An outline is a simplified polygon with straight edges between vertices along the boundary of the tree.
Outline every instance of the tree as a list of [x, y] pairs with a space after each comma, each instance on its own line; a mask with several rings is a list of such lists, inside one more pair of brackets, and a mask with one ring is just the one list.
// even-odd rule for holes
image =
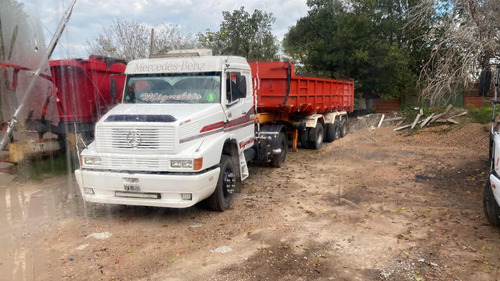
[[[88, 42], [90, 47], [89, 52], [93, 54], [118, 58], [127, 60], [127, 61], [139, 58], [145, 58], [150, 55], [151, 35], [151, 28], [143, 24], [133, 21], [116, 18], [110, 27], [103, 27], [103, 32], [95, 38]], [[177, 26], [163, 23], [159, 28], [155, 29], [154, 35], [153, 54], [163, 54], [174, 49], [184, 49], [193, 48], [196, 44], [196, 40], [190, 35], [181, 35]]]
[[[349, 1], [331, 0], [308, 0], [307, 4], [310, 9], [307, 15], [299, 20], [296, 25], [291, 28], [284, 38], [284, 50], [304, 66], [303, 71], [308, 74], [326, 77], [352, 77], [356, 79], [357, 88], [363, 91], [377, 94], [385, 98], [400, 97], [408, 93], [414, 86], [421, 59], [413, 57], [413, 50], [417, 49], [409, 36], [410, 32], [417, 33], [424, 33], [426, 28], [420, 27], [409, 30], [401, 29], [408, 20], [406, 12], [418, 0], [353, 0]], [[425, 52], [419, 55], [425, 56]]]
[[216, 32], [208, 31], [204, 34], [198, 33], [198, 40], [202, 46], [212, 49], [212, 52], [217, 55], [234, 55], [246, 57], [249, 60], [264, 60], [266, 61], [278, 59], [278, 46], [276, 37], [272, 35], [271, 27], [275, 20], [271, 13], [268, 13], [255, 9], [252, 15], [245, 11], [243, 5], [239, 10], [235, 10], [231, 13], [227, 11], [223, 11], [224, 20], [220, 26], [220, 30]]
[[438, 18], [428, 34], [424, 35], [424, 40], [432, 49], [431, 55], [422, 69], [418, 83], [421, 89], [421, 98], [429, 100], [432, 104], [446, 99], [446, 97], [457, 95], [459, 92], [455, 90], [458, 85], [466, 90], [470, 89], [477, 80], [482, 70], [490, 70], [492, 63], [499, 62], [500, 50], [500, 6], [497, 0], [424, 0], [410, 11], [412, 21], [417, 25], [425, 22], [430, 18]]

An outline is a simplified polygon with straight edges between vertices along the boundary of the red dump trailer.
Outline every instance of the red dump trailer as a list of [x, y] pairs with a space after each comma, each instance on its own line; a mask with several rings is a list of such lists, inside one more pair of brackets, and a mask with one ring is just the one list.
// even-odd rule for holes
[[[40, 109], [32, 108], [38, 105], [29, 105], [30, 112], [25, 123], [26, 130], [38, 132], [39, 141], [21, 142], [12, 143], [10, 149], [12, 162], [17, 162], [33, 152], [48, 153], [65, 146], [65, 141], [68, 133], [78, 132], [85, 140], [93, 140], [94, 128], [95, 124], [104, 114], [121, 101], [125, 80], [124, 72], [126, 67], [126, 61], [100, 56], [92, 55], [87, 59], [66, 59], [49, 61], [51, 76], [43, 74], [39, 76], [53, 83], [52, 92], [38, 92], [35, 100], [41, 99], [41, 115], [34, 116], [33, 112]], [[12, 72], [12, 80], [9, 86], [11, 92], [15, 93], [18, 87], [19, 75], [20, 71], [31, 72], [31, 70], [23, 66], [6, 63], [1, 63], [0, 66]], [[57, 108], [57, 118], [47, 116], [49, 106], [55, 102]], [[52, 132], [58, 136], [58, 142], [51, 140], [44, 140], [43, 135], [47, 132]], [[52, 123], [59, 119], [57, 124]]]
[[275, 111], [302, 115], [340, 111], [352, 112], [354, 104], [354, 80], [346, 81], [299, 76], [295, 75], [294, 66], [292, 62], [251, 62], [252, 76], [257, 78], [257, 85], [258, 107], [262, 112]]
[[254, 86], [257, 97], [258, 124], [283, 123], [289, 127], [291, 133], [292, 147], [296, 149], [298, 141], [305, 147], [318, 149], [323, 141], [330, 142], [347, 134], [347, 113], [353, 111], [354, 103], [354, 83], [352, 79], [347, 81], [299, 76], [295, 75], [294, 65], [290, 62], [250, 62]]
[[49, 62], [54, 86], [52, 95], [47, 98], [42, 113], [42, 121], [45, 117], [46, 110], [51, 101], [56, 100], [58, 113], [60, 121], [58, 126], [53, 131], [60, 136], [64, 135], [68, 132], [78, 132], [88, 137], [92, 137], [95, 123], [108, 111], [121, 100], [125, 79], [124, 73], [126, 66], [126, 61], [105, 57], [92, 55], [87, 59], [73, 59], [53, 60]]

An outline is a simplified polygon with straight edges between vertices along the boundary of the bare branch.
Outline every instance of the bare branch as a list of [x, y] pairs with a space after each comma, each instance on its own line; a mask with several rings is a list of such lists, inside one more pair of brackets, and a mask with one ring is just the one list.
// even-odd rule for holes
[[438, 19], [432, 29], [426, 36], [425, 41], [433, 47], [430, 59], [425, 63], [420, 75], [418, 82], [421, 92], [421, 98], [430, 101], [431, 105], [445, 101], [446, 97], [453, 97], [464, 90], [469, 90], [477, 80], [480, 70], [489, 68], [489, 64], [493, 62], [500, 53], [499, 37], [500, 29], [500, 6], [496, 0], [451, 0], [447, 1], [431, 0], [424, 0], [411, 10], [410, 14], [413, 24], [422, 24], [431, 18]]

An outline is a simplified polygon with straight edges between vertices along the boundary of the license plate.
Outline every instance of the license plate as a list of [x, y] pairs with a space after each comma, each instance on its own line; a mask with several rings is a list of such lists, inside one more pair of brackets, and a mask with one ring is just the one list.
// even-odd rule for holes
[[123, 178], [123, 182], [124, 190], [126, 191], [137, 192], [141, 192], [138, 178]]

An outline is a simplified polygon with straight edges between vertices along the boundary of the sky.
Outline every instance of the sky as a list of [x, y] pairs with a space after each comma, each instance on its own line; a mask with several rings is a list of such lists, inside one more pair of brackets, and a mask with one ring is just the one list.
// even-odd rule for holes
[[[244, 6], [246, 11], [251, 13], [256, 9], [273, 14], [276, 20], [272, 27], [273, 33], [280, 41], [290, 28], [302, 17], [306, 16], [308, 9], [305, 0], [283, 0], [279, 1], [261, 0], [248, 1], [244, 0], [237, 1], [231, 0], [103, 0], [99, 1], [91, 0], [77, 0], [70, 19], [65, 31], [61, 37], [52, 59], [72, 58], [88, 58], [88, 41], [102, 33], [103, 27], [109, 27], [114, 19], [123, 18], [139, 22], [151, 27], [157, 27], [164, 23], [175, 25], [179, 27], [181, 33], [195, 35], [199, 33], [205, 33], [207, 29], [218, 32], [222, 19], [222, 11], [232, 11]], [[24, 4], [27, 13], [41, 20], [46, 46], [49, 43], [64, 13], [71, 3], [71, 0], [19, 0]]]

